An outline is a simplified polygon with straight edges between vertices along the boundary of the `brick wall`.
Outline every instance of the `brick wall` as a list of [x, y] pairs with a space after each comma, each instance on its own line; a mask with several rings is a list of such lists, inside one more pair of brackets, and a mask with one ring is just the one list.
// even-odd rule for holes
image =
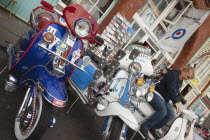
[[106, 27], [113, 17], [115, 15], [119, 12], [121, 14], [129, 21], [135, 13], [139, 10], [146, 0], [118, 0], [118, 1], [115, 6], [103, 21], [99, 26], [99, 30], [98, 33], [101, 34]]
[[210, 14], [207, 18], [201, 25], [198, 29], [185, 44], [182, 51], [181, 52], [179, 56], [176, 60], [172, 66], [173, 69], [182, 69], [190, 60], [196, 53], [206, 41], [210, 36]]
[[[192, 36], [186, 43], [183, 48], [179, 56], [176, 60], [172, 66], [173, 69], [182, 69], [190, 60], [202, 46], [210, 36], [210, 16], [208, 16], [206, 20], [204, 22]], [[207, 0], [194, 0], [193, 2], [194, 8], [200, 9], [203, 10], [207, 10], [210, 6], [206, 1]]]

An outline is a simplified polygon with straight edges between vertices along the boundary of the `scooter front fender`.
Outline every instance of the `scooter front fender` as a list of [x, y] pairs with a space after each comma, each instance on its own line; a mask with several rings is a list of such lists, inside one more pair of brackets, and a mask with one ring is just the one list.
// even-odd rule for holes
[[96, 109], [93, 110], [95, 111], [97, 115], [102, 116], [117, 116], [122, 119], [123, 122], [125, 123], [131, 128], [136, 131], [140, 130], [139, 129], [139, 126], [137, 121], [133, 114], [130, 111], [130, 110], [124, 107], [117, 102], [113, 102], [108, 105], [108, 106], [105, 110], [99, 111]]
[[48, 102], [58, 107], [64, 107], [66, 102], [67, 102], [68, 98], [67, 90], [66, 89], [65, 84], [61, 79], [57, 78], [52, 75], [47, 71], [46, 67], [42, 66], [36, 66], [25, 75], [22, 78], [20, 82], [21, 85], [30, 80], [37, 84], [38, 88], [41, 89], [44, 97]]
[[62, 81], [59, 81], [59, 79], [49, 74], [43, 72], [39, 74], [38, 80], [41, 85], [41, 88], [44, 88], [43, 96], [44, 96], [46, 100], [55, 106], [60, 107], [64, 107], [68, 99], [68, 96], [67, 91], [65, 85], [66, 84]]

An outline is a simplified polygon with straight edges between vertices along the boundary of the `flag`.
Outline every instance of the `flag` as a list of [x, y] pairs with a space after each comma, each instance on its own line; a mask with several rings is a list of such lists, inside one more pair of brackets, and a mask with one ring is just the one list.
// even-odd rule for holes
[[176, 24], [172, 27], [170, 31], [169, 31], [157, 42], [157, 46], [168, 52], [176, 53], [178, 50], [182, 49], [187, 40], [188, 40], [199, 27], [209, 15], [209, 11], [206, 11], [193, 8], [189, 8], [185, 15], [182, 16]]

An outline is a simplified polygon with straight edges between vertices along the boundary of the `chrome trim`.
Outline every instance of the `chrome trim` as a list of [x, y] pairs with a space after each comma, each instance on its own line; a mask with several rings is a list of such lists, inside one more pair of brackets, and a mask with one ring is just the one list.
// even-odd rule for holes
[[83, 91], [77, 87], [71, 79], [68, 80], [68, 81], [70, 85], [76, 92], [84, 104], [87, 104], [88, 103], [88, 99], [87, 98], [84, 94], [83, 92], [85, 91]]
[[58, 106], [54, 104], [45, 97], [43, 93], [42, 92], [42, 96], [46, 99], [46, 101], [53, 105], [57, 107], [61, 107], [59, 108], [65, 107], [66, 103], [64, 106]]
[[54, 52], [44, 46], [42, 45], [44, 44], [38, 44], [38, 46], [51, 53], [55, 55], [68, 63], [75, 67], [84, 72], [84, 69], [79, 67], [70, 61], [63, 57], [58, 55]]
[[[87, 36], [91, 33], [92, 29], [92, 27], [89, 21], [90, 20], [88, 20], [85, 18], [80, 17], [83, 19], [77, 18], [81, 20], [78, 20], [74, 21], [73, 26], [74, 27], [73, 30], [75, 33], [79, 38], [83, 38]], [[88, 25], [89, 23], [90, 30], [86, 36], [81, 36], [77, 34], [75, 28], [77, 23], [82, 22], [83, 21], [87, 21]]]
[[24, 105], [31, 90], [31, 88], [28, 88], [25, 96], [20, 108], [18, 114], [17, 113], [18, 117], [20, 115]]
[[24, 76], [30, 71], [34, 68], [37, 67], [44, 67], [48, 73], [49, 74], [52, 76], [55, 76], [53, 75], [52, 75], [50, 71], [48, 70], [46, 66], [42, 65], [37, 65], [32, 67], [21, 76], [23, 77]]
[[4, 68], [0, 73], [1, 75], [7, 67], [6, 65]]

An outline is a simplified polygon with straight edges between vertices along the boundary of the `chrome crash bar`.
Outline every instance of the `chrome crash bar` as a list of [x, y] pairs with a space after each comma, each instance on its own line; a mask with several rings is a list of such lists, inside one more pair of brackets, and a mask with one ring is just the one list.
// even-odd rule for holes
[[76, 65], [70, 61], [65, 58], [61, 56], [60, 56], [54, 52], [47, 48], [46, 47], [45, 45], [39, 44], [38, 45], [38, 46], [51, 53], [55, 55], [68, 63], [75, 67], [84, 72], [84, 69]]

